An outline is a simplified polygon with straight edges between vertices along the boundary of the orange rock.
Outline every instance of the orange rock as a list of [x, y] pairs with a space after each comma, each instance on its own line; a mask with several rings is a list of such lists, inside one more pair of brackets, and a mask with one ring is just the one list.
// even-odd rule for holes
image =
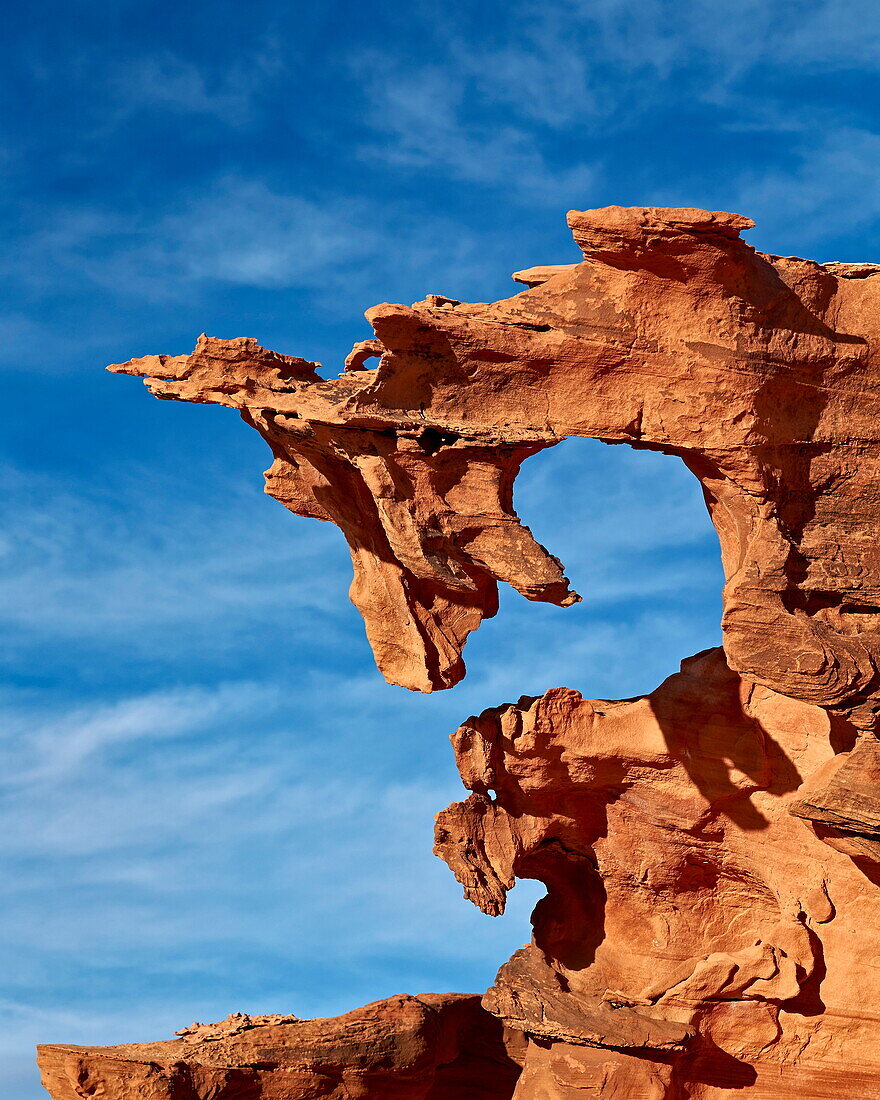
[[469, 632], [496, 610], [496, 581], [506, 581], [531, 599], [567, 604], [574, 601], [557, 560], [535, 543], [512, 509], [512, 483], [524, 458], [573, 434], [678, 454], [701, 481], [721, 543], [725, 573], [724, 644], [731, 667], [777, 691], [826, 706], [862, 709], [861, 724], [872, 725], [880, 646], [875, 618], [880, 602], [880, 561], [873, 519], [880, 507], [878, 349], [880, 282], [876, 265], [828, 265], [760, 254], [739, 238], [753, 223], [738, 215], [687, 209], [611, 208], [568, 215], [585, 262], [516, 273], [533, 288], [494, 304], [465, 304], [435, 294], [413, 307], [384, 304], [367, 311], [376, 339], [356, 345], [348, 366], [362, 368], [368, 356], [379, 356], [374, 370], [354, 369], [323, 382], [306, 361], [265, 351], [252, 340], [222, 341], [202, 337], [191, 357], [149, 357], [110, 369], [147, 376], [150, 390], [162, 398], [227, 404], [261, 432], [275, 455], [266, 489], [294, 512], [338, 522], [351, 546], [355, 575], [352, 597], [362, 612], [380, 669], [390, 681], [423, 690], [449, 686], [463, 676], [461, 649]]
[[[458, 994], [397, 996], [332, 1019], [298, 1020], [293, 1017], [234, 1015], [216, 1025], [194, 1025], [177, 1033], [181, 1038], [164, 1042], [97, 1048], [55, 1045], [38, 1048], [44, 1086], [58, 1100], [100, 1097], [104, 1100], [455, 1100], [466, 1095], [478, 1100], [509, 1100], [521, 1068], [507, 1055], [501, 1023], [480, 1008], [479, 998]], [[513, 1053], [523, 1046], [514, 1034], [510, 1043]]]
[[[353, 589], [380, 670], [390, 682], [425, 691], [449, 687], [463, 676], [462, 650], [469, 633], [497, 611], [497, 582], [506, 581], [529, 599], [567, 605], [577, 600], [558, 560], [536, 542], [512, 509], [513, 480], [525, 458], [572, 435], [676, 454], [701, 482], [725, 566], [723, 646], [685, 661], [680, 672], [641, 700], [589, 702], [566, 687], [470, 719], [452, 738], [468, 798], [438, 815], [437, 848], [478, 907], [497, 915], [518, 876], [540, 879], [549, 891], [533, 913], [534, 941], [504, 965], [482, 1004], [526, 1044], [519, 1081], [492, 1038], [503, 1073], [459, 1053], [489, 1025], [470, 1001], [430, 1009], [405, 997], [352, 1013], [339, 1042], [337, 1021], [260, 1024], [241, 1033], [135, 1048], [42, 1048], [46, 1084], [55, 1097], [214, 1096], [489, 1096], [560, 1100], [591, 1094], [608, 1098], [880, 1098], [880, 821], [880, 547], [880, 267], [763, 255], [741, 240], [748, 218], [700, 209], [609, 208], [568, 214], [583, 263], [527, 268], [513, 277], [530, 288], [501, 302], [469, 304], [435, 294], [411, 306], [382, 304], [367, 312], [375, 338], [355, 345], [340, 376], [324, 381], [312, 362], [263, 350], [255, 341], [201, 338], [190, 356], [151, 356], [109, 369], [142, 376], [158, 398], [227, 404], [263, 435], [274, 455], [266, 490], [294, 513], [336, 522], [351, 546]], [[259, 1030], [288, 1053], [264, 1065], [249, 1032]], [[437, 1039], [437, 1014], [462, 1013], [454, 1042]]]
[[[557, 1082], [547, 1096], [572, 1097], [609, 1066], [607, 1096], [721, 1097], [725, 1088], [750, 1086], [759, 1097], [880, 1096], [879, 1005], [851, 1002], [855, 985], [865, 988], [864, 961], [880, 950], [880, 857], [869, 866], [830, 850], [817, 833], [788, 811], [794, 791], [802, 796], [802, 776], [834, 764], [828, 712], [741, 679], [716, 648], [689, 660], [649, 697], [623, 702], [588, 702], [567, 688], [486, 712], [452, 735], [461, 774], [472, 795], [438, 815], [436, 852], [450, 864], [470, 900], [489, 913], [499, 913], [517, 876], [540, 879], [549, 891], [533, 912], [534, 941], [504, 966], [483, 1001], [486, 1008], [532, 1038], [518, 1097], [545, 1097], [528, 1083], [548, 1074]], [[603, 1049], [565, 1078], [566, 1059], [546, 1059], [547, 1043], [554, 1051], [580, 1045]], [[825, 1092], [835, 1078], [840, 1092]]]

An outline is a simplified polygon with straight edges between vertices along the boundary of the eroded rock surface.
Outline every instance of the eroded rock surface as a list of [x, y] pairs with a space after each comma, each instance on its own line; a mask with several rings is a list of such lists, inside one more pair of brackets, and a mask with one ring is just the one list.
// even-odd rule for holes
[[231, 405], [265, 437], [274, 454], [266, 490], [297, 514], [335, 521], [350, 543], [355, 571], [352, 598], [362, 612], [379, 667], [390, 681], [423, 690], [450, 686], [463, 675], [461, 649], [469, 632], [497, 610], [496, 583], [505, 580], [530, 599], [566, 604], [574, 600], [558, 561], [537, 544], [512, 510], [512, 482], [526, 457], [569, 436], [585, 436], [678, 454], [701, 480], [722, 547], [725, 574], [724, 644], [731, 667], [780, 692], [825, 706], [867, 706], [871, 723], [878, 684], [880, 568], [874, 518], [880, 509], [879, 278], [873, 265], [822, 264], [760, 254], [739, 238], [753, 223], [739, 215], [691, 210], [611, 208], [568, 215], [584, 262], [516, 273], [531, 288], [494, 304], [466, 304], [434, 294], [411, 307], [384, 304], [367, 311], [376, 339], [357, 344], [342, 375], [325, 382], [311, 362], [266, 351], [252, 340], [200, 339], [192, 356], [149, 356], [110, 369], [144, 377], [156, 397]]
[[215, 1025], [194, 1025], [179, 1032], [180, 1038], [171, 1041], [98, 1048], [55, 1045], [38, 1048], [44, 1086], [56, 1100], [80, 1100], [84, 1097], [100, 1097], [104, 1100], [457, 1100], [465, 1096], [480, 1100], [509, 1100], [521, 1069], [507, 1051], [517, 1055], [525, 1043], [515, 1032], [505, 1041], [501, 1022], [481, 1008], [479, 997], [458, 994], [397, 996], [332, 1019], [298, 1020], [293, 1017], [235, 1015]]
[[[410, 307], [384, 304], [367, 312], [375, 338], [355, 344], [339, 378], [322, 379], [314, 363], [264, 350], [253, 340], [200, 338], [192, 355], [146, 357], [110, 369], [143, 377], [158, 398], [230, 405], [264, 436], [274, 455], [266, 490], [294, 513], [336, 522], [349, 542], [354, 568], [352, 591], [380, 669], [389, 681], [423, 691], [453, 686], [463, 675], [462, 649], [469, 633], [497, 611], [497, 582], [506, 581], [529, 599], [567, 605], [576, 601], [560, 562], [534, 540], [513, 509], [513, 483], [523, 460], [569, 436], [587, 436], [677, 455], [700, 480], [725, 566], [723, 646], [685, 661], [680, 672], [640, 700], [590, 702], [567, 687], [472, 717], [452, 738], [468, 797], [438, 816], [437, 847], [475, 904], [496, 915], [518, 876], [539, 879], [549, 891], [535, 909], [533, 942], [502, 967], [480, 1010], [472, 1000], [395, 999], [339, 1019], [360, 1021], [337, 1039], [339, 1021], [261, 1023], [225, 1039], [194, 1035], [147, 1048], [43, 1048], [41, 1063], [52, 1096], [156, 1097], [514, 1097], [520, 1100], [660, 1100], [880, 1098], [880, 746], [876, 737], [880, 707], [880, 267], [763, 255], [740, 239], [752, 223], [739, 215], [693, 209], [612, 208], [568, 214], [582, 263], [525, 268], [513, 277], [529, 289], [501, 302], [469, 304], [435, 294]], [[499, 1056], [500, 1022], [486, 1055], [487, 1019], [503, 1021], [508, 1054]]]
[[[805, 776], [858, 759], [873, 738], [835, 757], [829, 713], [745, 680], [728, 668], [721, 648], [691, 658], [650, 696], [627, 702], [588, 701], [563, 688], [471, 718], [452, 738], [463, 780], [473, 794], [438, 815], [437, 849], [464, 886], [466, 896], [486, 912], [498, 914], [517, 876], [542, 880], [549, 890], [534, 912], [534, 942], [504, 966], [483, 1001], [488, 1009], [544, 1045], [531, 1045], [520, 1095], [533, 1096], [526, 1082], [550, 1070], [544, 1046], [600, 1048], [572, 1053], [571, 1088], [603, 1067], [637, 1091], [620, 1095], [713, 1097], [751, 1086], [757, 1096], [880, 1096], [877, 1002], [853, 1006], [853, 988], [878, 979], [874, 960], [880, 950], [880, 858], [858, 862], [830, 849], [813, 829], [787, 811]], [[853, 828], [852, 814], [834, 817], [835, 827]], [[836, 1078], [838, 1091], [822, 1091]]]

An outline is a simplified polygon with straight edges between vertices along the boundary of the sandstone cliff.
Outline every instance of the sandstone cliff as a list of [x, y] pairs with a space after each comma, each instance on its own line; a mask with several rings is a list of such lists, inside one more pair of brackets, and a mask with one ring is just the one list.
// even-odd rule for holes
[[880, 266], [818, 263], [758, 253], [740, 238], [753, 223], [738, 215], [697, 210], [614, 207], [568, 215], [584, 262], [516, 272], [525, 290], [499, 303], [469, 304], [434, 295], [410, 307], [384, 304], [367, 312], [376, 337], [355, 346], [340, 376], [325, 381], [314, 363], [264, 350], [255, 341], [200, 338], [192, 355], [147, 357], [109, 369], [143, 377], [158, 398], [228, 404], [263, 435], [274, 455], [265, 488], [292, 512], [337, 523], [351, 547], [353, 589], [380, 670], [390, 682], [423, 691], [449, 687], [464, 675], [462, 651], [469, 633], [497, 611], [497, 583], [504, 580], [532, 601], [576, 602], [559, 561], [534, 540], [513, 509], [513, 481], [525, 459], [571, 435], [677, 455], [700, 481], [725, 566], [723, 646], [684, 661], [681, 671], [641, 700], [589, 702], [568, 687], [490, 710], [465, 722], [452, 741], [468, 798], [438, 815], [437, 848], [476, 905], [498, 914], [517, 876], [540, 879], [549, 890], [535, 910], [533, 943], [504, 965], [480, 1007], [470, 998], [398, 998], [333, 1021], [261, 1023], [227, 1036], [119, 1049], [41, 1048], [45, 1083], [57, 1100], [100, 1095], [110, 1098], [503, 1097], [532, 1100], [572, 1098], [880, 1097], [880, 826], [878, 716], [880, 705]]

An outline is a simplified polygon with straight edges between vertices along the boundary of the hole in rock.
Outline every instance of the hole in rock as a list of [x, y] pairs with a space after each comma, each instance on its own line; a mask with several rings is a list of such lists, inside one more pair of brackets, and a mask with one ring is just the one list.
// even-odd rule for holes
[[502, 584], [500, 614], [470, 638], [465, 654], [472, 682], [490, 677], [492, 696], [486, 691], [484, 706], [544, 692], [562, 684], [580, 691], [588, 698], [624, 699], [650, 692], [687, 657], [721, 643], [720, 619], [723, 578], [718, 541], [703, 499], [700, 483], [675, 456], [580, 438], [569, 439], [526, 460], [515, 482], [514, 503], [518, 515], [539, 542], [560, 559], [583, 602], [567, 609], [526, 601]]
[[453, 432], [443, 432], [431, 427], [427, 427], [419, 435], [417, 441], [424, 452], [430, 455], [434, 454], [444, 446], [450, 446], [458, 440], [461, 436]]

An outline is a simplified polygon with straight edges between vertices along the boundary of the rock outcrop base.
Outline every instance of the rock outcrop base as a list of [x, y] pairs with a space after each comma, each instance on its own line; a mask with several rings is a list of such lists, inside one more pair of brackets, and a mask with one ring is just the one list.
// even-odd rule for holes
[[417, 997], [397, 996], [331, 1019], [299, 1020], [290, 1016], [233, 1016], [215, 1025], [193, 1024], [172, 1041], [99, 1048], [54, 1045], [38, 1048], [44, 1084], [54, 1097], [65, 1100], [98, 1097], [107, 1100], [267, 1100], [454, 1100], [466, 1096], [478, 1100], [510, 1100], [521, 1069], [506, 1049], [517, 1055], [525, 1044], [515, 1032], [506, 1039], [501, 1022], [481, 1007], [479, 996], [425, 994]]
[[112, 1048], [41, 1047], [44, 1084], [55, 1098], [222, 1100], [346, 1097], [664, 1100], [880, 1098], [880, 544], [880, 266], [824, 263], [758, 253], [740, 238], [753, 223], [739, 215], [695, 209], [611, 208], [568, 214], [583, 262], [517, 271], [525, 290], [499, 303], [466, 304], [435, 294], [410, 307], [384, 304], [367, 312], [376, 338], [355, 345], [339, 378], [322, 379], [314, 363], [264, 350], [254, 340], [200, 338], [192, 355], [146, 357], [109, 369], [143, 377], [158, 398], [228, 405], [264, 436], [274, 456], [265, 489], [294, 513], [337, 523], [350, 545], [354, 571], [351, 598], [363, 615], [378, 667], [389, 681], [421, 692], [447, 688], [462, 678], [466, 636], [497, 610], [497, 582], [509, 583], [527, 598], [567, 606], [576, 601], [560, 562], [534, 540], [513, 509], [513, 482], [526, 458], [573, 435], [677, 456], [699, 480], [720, 542], [724, 573], [723, 646], [697, 655], [649, 695], [625, 701], [589, 701], [568, 687], [482, 712], [452, 735], [466, 797], [437, 816], [436, 850], [480, 909], [498, 915], [517, 878], [538, 879], [548, 888], [533, 915], [533, 941], [506, 963], [481, 1001], [462, 995], [393, 998], [329, 1021], [239, 1017], [166, 1043]]

